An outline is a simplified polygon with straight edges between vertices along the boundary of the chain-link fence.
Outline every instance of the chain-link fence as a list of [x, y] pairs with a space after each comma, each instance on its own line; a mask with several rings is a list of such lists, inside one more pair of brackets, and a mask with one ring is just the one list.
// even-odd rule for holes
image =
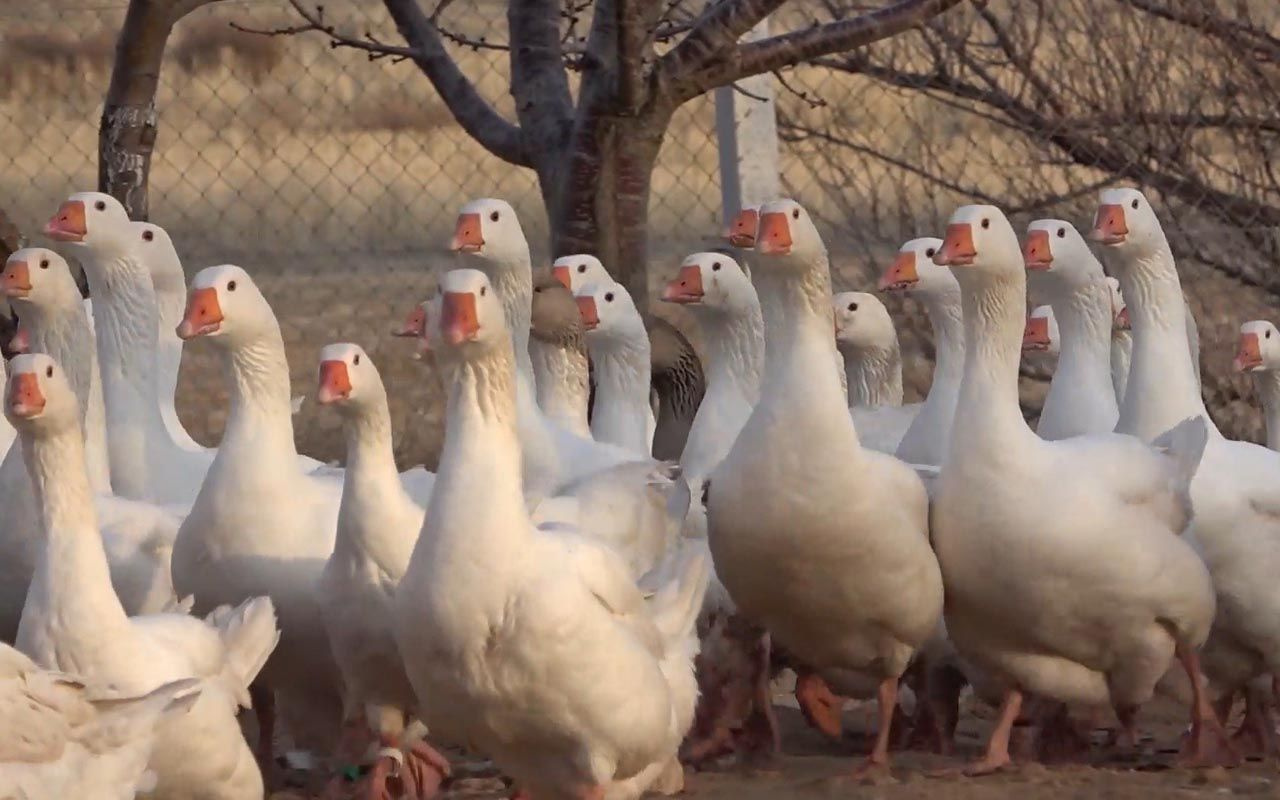
[[[777, 86], [783, 186], [823, 220], [841, 288], [865, 287], [901, 240], [937, 231], [955, 204], [977, 200], [1006, 207], [1018, 226], [1041, 215], [1086, 222], [1098, 187], [1121, 182], [1146, 188], [1166, 218], [1200, 320], [1210, 405], [1236, 431], [1256, 434], [1252, 392], [1226, 371], [1238, 321], [1267, 316], [1280, 279], [1274, 268], [1280, 223], [1280, 11], [1270, 0], [992, 0], [963, 4], [924, 28], [856, 53], [828, 57], [781, 75]], [[357, 50], [331, 48], [323, 34], [264, 37], [233, 28], [273, 29], [299, 21], [285, 0], [223, 0], [180, 21], [171, 39], [158, 98], [160, 121], [151, 182], [151, 217], [172, 233], [190, 273], [209, 263], [240, 262], [258, 276], [282, 320], [298, 393], [308, 392], [314, 353], [327, 340], [357, 340], [374, 354], [390, 387], [406, 459], [430, 458], [438, 438], [438, 388], [385, 333], [393, 319], [428, 289], [460, 204], [473, 197], [500, 195], [517, 207], [538, 259], [546, 255], [546, 220], [534, 174], [501, 162], [467, 137], [413, 63], [369, 60]], [[95, 185], [98, 118], [126, 0], [56, 0], [40, 4], [0, 0], [0, 107], [7, 120], [0, 142], [0, 202], [22, 229], [31, 233], [68, 192]], [[721, 225], [712, 99], [702, 96], [681, 108], [668, 131], [653, 179], [650, 270], [661, 273]], [[207, 347], [196, 344], [184, 368], [181, 409], [199, 438], [209, 440], [220, 425], [225, 395]], [[483, 95], [511, 119], [507, 52], [456, 46], [452, 54]], [[442, 4], [441, 24], [471, 40], [505, 41], [505, 3]], [[377, 0], [331, 0], [325, 18], [345, 32], [397, 41], [395, 29]], [[928, 380], [928, 335], [914, 308], [901, 317], [910, 384], [918, 393]], [[336, 457], [335, 417], [304, 405], [298, 431], [308, 450]], [[775, 29], [852, 13], [846, 0], [806, 0], [786, 5]]]

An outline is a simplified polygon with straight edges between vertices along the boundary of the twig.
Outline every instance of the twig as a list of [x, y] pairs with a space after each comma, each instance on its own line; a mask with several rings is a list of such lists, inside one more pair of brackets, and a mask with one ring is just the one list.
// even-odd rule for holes
[[313, 31], [322, 33], [330, 39], [330, 46], [334, 48], [346, 47], [366, 52], [370, 61], [388, 58], [395, 62], [419, 58], [422, 54], [413, 48], [393, 45], [380, 41], [367, 31], [364, 38], [358, 38], [339, 33], [336, 27], [325, 20], [325, 7], [318, 4], [312, 12], [299, 0], [289, 0], [290, 4], [304, 21], [302, 24], [271, 29], [257, 29], [231, 22], [233, 28], [243, 32], [268, 36], [280, 36], [295, 35]]

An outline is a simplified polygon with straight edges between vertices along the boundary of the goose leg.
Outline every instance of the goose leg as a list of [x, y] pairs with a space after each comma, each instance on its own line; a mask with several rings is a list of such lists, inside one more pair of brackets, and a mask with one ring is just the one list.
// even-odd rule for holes
[[986, 752], [981, 759], [958, 770], [945, 770], [934, 774], [939, 777], [952, 777], [956, 775], [977, 776], [992, 774], [1012, 764], [1009, 748], [1011, 736], [1023, 704], [1023, 693], [1014, 687], [1005, 691], [996, 724], [989, 738]]
[[1241, 760], [1233, 749], [1224, 727], [1216, 714], [1204, 688], [1204, 679], [1197, 652], [1180, 641], [1177, 646], [1177, 656], [1190, 680], [1192, 689], [1191, 729], [1178, 760], [1185, 766], [1237, 766]]
[[796, 667], [797, 676], [794, 694], [804, 718], [813, 727], [832, 738], [839, 739], [842, 734], [842, 719], [841, 714], [845, 699], [834, 693], [823, 679], [809, 667]]
[[781, 737], [779, 725], [774, 711], [770, 686], [771, 641], [768, 632], [760, 637], [756, 647], [756, 656], [752, 678], [753, 690], [751, 710], [745, 722], [741, 738], [745, 749], [767, 760], [778, 756], [781, 751]]
[[1239, 729], [1232, 739], [1233, 744], [1239, 747], [1241, 754], [1247, 757], [1268, 758], [1276, 752], [1275, 731], [1271, 713], [1271, 703], [1263, 693], [1254, 688], [1250, 687], [1245, 689], [1245, 714]]
[[451, 772], [450, 764], [446, 758], [424, 741], [419, 739], [409, 743], [405, 767], [412, 777], [416, 788], [416, 800], [429, 800], [436, 795], [440, 787], [449, 776]]
[[897, 677], [883, 679], [879, 687], [878, 694], [879, 727], [873, 748], [866, 761], [854, 771], [854, 778], [887, 773], [890, 765], [889, 747], [892, 731], [892, 724], [897, 707], [899, 685]]

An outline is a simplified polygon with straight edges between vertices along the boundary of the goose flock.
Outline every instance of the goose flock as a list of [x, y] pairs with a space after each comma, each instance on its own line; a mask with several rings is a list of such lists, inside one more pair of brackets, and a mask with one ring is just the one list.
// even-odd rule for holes
[[[721, 249], [690, 254], [669, 276], [660, 300], [684, 307], [700, 332], [702, 363], [691, 365], [678, 331], [649, 317], [596, 257], [572, 254], [536, 271], [515, 210], [501, 199], [463, 205], [438, 286], [397, 328], [447, 386], [446, 436], [437, 471], [396, 468], [387, 390], [369, 353], [355, 343], [330, 343], [317, 354], [314, 399], [342, 419], [346, 466], [332, 468], [296, 452], [287, 359], [276, 315], [246, 269], [225, 263], [185, 276], [171, 238], [100, 192], [71, 194], [43, 232], [84, 267], [93, 300], [82, 301], [68, 263], [56, 249], [29, 246], [9, 256], [0, 287], [21, 321], [6, 370], [0, 448], [0, 701], [0, 797], [262, 799], [280, 755], [308, 759], [330, 798], [354, 788], [370, 800], [433, 797], [453, 780], [459, 750], [490, 760], [523, 800], [621, 800], [682, 791], [687, 763], [774, 757], [782, 746], [770, 686], [782, 668], [795, 671], [795, 698], [810, 725], [838, 738], [846, 699], [875, 701], [879, 722], [872, 748], [853, 775], [885, 773], [898, 746], [952, 753], [961, 690], [997, 710], [985, 753], [955, 772], [981, 776], [1055, 747], [1082, 755], [1090, 727], [1110, 727], [1109, 749], [1137, 746], [1139, 710], [1159, 692], [1189, 708], [1179, 759], [1190, 766], [1228, 766], [1276, 751], [1270, 710], [1280, 650], [1280, 330], [1266, 320], [1243, 323], [1234, 368], [1256, 376], [1270, 447], [1224, 438], [1207, 414], [1200, 389], [1198, 337], [1160, 221], [1139, 190], [1105, 189], [1087, 233], [1061, 219], [1034, 220], [1021, 238], [996, 206], [957, 208], [940, 237], [905, 242], [875, 288], [919, 300], [933, 329], [934, 379], [923, 402], [904, 404], [901, 351], [892, 316], [875, 292], [833, 292], [827, 250], [806, 208], [784, 198], [739, 212]], [[197, 445], [175, 412], [174, 394], [184, 341], [207, 337], [221, 358], [231, 406], [219, 446]], [[1055, 371], [1035, 431], [1018, 403], [1023, 358]], [[1030, 748], [1010, 747], [1016, 725], [1036, 732]], [[1247, 712], [1234, 735], [1225, 726], [1237, 697]], [[257, 734], [239, 724], [251, 708]]]

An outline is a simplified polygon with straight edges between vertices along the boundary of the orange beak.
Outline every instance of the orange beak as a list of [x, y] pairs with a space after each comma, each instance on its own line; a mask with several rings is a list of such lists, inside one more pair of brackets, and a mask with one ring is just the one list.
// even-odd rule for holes
[[948, 225], [943, 244], [933, 258], [935, 264], [952, 267], [972, 265], [973, 261], [977, 254], [972, 235], [972, 226], [968, 223], [953, 223]]
[[756, 241], [756, 237], [759, 214], [756, 209], [743, 209], [738, 212], [731, 224], [727, 234], [727, 238], [733, 246], [746, 249], [754, 248]]
[[1098, 209], [1095, 218], [1094, 227], [1090, 234], [1091, 239], [1107, 245], [1114, 245], [1122, 243], [1126, 240], [1129, 231], [1127, 227], [1123, 206], [1116, 204], [1101, 204]]
[[451, 250], [461, 252], [478, 252], [482, 250], [484, 243], [481, 219], [480, 215], [476, 213], [465, 213], [459, 215], [455, 228], [455, 233], [450, 246]]
[[553, 266], [552, 270], [552, 274], [555, 279], [567, 289], [572, 290], [570, 268], [562, 265], [560, 266]]
[[1050, 345], [1049, 326], [1048, 319], [1044, 317], [1029, 317], [1026, 323], [1021, 349], [1025, 352], [1034, 352], [1047, 351]]
[[583, 296], [575, 298], [585, 330], [594, 330], [599, 324], [598, 310], [593, 297], [587, 296]]
[[1246, 371], [1263, 366], [1263, 360], [1261, 355], [1259, 339], [1257, 333], [1243, 333], [1240, 337], [1237, 353], [1233, 361], [1233, 369], [1238, 372]]
[[57, 241], [78, 242], [82, 241], [87, 233], [84, 203], [77, 200], [63, 202], [55, 214], [44, 226], [44, 234]]
[[878, 285], [879, 291], [891, 291], [904, 290], [918, 283], [919, 278], [916, 266], [916, 253], [909, 251], [899, 253], [892, 264], [880, 279]]
[[211, 287], [192, 289], [189, 294], [184, 317], [178, 325], [176, 332], [180, 339], [186, 340], [216, 332], [224, 319], [220, 306], [216, 289]]
[[442, 297], [442, 314], [441, 331], [446, 341], [455, 346], [474, 339], [480, 328], [477, 311], [475, 294], [468, 292], [445, 292]]
[[760, 216], [759, 225], [757, 233], [757, 248], [762, 254], [773, 255], [785, 255], [790, 253], [793, 243], [786, 214], [779, 212], [770, 212]]
[[338, 360], [325, 360], [320, 363], [318, 384], [317, 399], [320, 404], [325, 405], [331, 404], [339, 400], [349, 399], [352, 388], [346, 363]]
[[12, 260], [7, 263], [4, 271], [0, 276], [0, 294], [10, 298], [25, 298], [30, 294], [31, 288], [29, 264], [24, 260]]
[[1053, 258], [1049, 236], [1048, 232], [1043, 230], [1033, 230], [1028, 232], [1023, 251], [1025, 267], [1030, 271], [1047, 271], [1052, 267]]
[[46, 400], [41, 391], [38, 380], [38, 376], [34, 373], [17, 373], [11, 377], [8, 403], [10, 412], [15, 418], [26, 419], [36, 417], [45, 409]]
[[1131, 330], [1131, 319], [1128, 306], [1125, 306], [1116, 316], [1114, 326], [1115, 330], [1126, 331]]
[[420, 304], [413, 308], [399, 328], [393, 329], [392, 335], [398, 337], [411, 337], [415, 338], [423, 335], [426, 322], [426, 313]]
[[672, 280], [665, 286], [662, 296], [663, 301], [681, 304], [695, 304], [700, 302], [704, 295], [701, 271], [699, 267], [692, 265], [686, 265], [681, 268], [676, 279]]
[[15, 333], [9, 344], [9, 349], [16, 354], [23, 354], [29, 352], [31, 348], [30, 334], [28, 328], [24, 325], [19, 324]]

